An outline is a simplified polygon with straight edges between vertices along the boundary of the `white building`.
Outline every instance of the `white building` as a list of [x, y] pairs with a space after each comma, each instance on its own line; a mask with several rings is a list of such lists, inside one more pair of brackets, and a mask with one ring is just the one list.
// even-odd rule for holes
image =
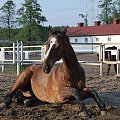
[[[100, 21], [98, 21], [94, 22], [94, 26], [84, 26], [84, 23], [78, 23], [78, 26], [76, 27], [72, 27], [68, 28], [68, 30], [67, 35], [69, 36], [71, 44], [72, 44], [75, 50], [75, 51], [79, 52], [80, 48], [78, 49], [75, 48], [73, 44], [77, 44], [81, 45], [78, 43], [110, 43], [112, 44], [106, 47], [113, 46], [114, 46], [114, 42], [115, 44], [120, 43], [120, 21], [118, 20], [113, 20], [113, 23], [112, 24], [108, 24], [102, 25], [101, 26]], [[86, 49], [88, 51], [93, 50], [93, 51], [95, 50], [91, 44], [91, 48], [83, 48]], [[118, 46], [115, 46], [120, 48], [119, 44]]]

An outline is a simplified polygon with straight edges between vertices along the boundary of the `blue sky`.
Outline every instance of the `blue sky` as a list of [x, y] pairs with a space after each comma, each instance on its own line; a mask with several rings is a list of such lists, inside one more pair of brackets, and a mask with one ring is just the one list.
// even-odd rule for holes
[[[48, 22], [45, 22], [44, 25], [47, 26], [49, 25], [54, 26], [65, 26], [67, 25], [72, 26], [76, 26], [78, 22], [84, 22], [84, 19], [78, 15], [81, 14], [87, 15], [88, 21], [89, 21], [88, 24], [90, 25], [94, 24], [92, 23], [98, 19], [96, 17], [98, 13], [97, 4], [97, 0], [38, 0], [38, 3], [41, 5], [41, 10], [42, 8], [43, 12], [42, 14], [47, 18]], [[13, 0], [17, 7], [17, 9], [20, 8], [22, 2], [23, 4], [24, 2], [24, 0]], [[2, 7], [2, 5], [8, 0], [0, 0], [0, 7]]]

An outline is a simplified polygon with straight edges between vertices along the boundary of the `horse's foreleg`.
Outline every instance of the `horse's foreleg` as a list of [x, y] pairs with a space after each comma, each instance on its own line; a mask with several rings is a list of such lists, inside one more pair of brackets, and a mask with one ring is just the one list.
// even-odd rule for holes
[[106, 107], [105, 103], [101, 100], [97, 93], [93, 90], [89, 91], [80, 91], [80, 93], [79, 93], [82, 100], [90, 98], [93, 98], [96, 102], [97, 103], [99, 108], [101, 112], [101, 115], [104, 115], [106, 112]]
[[80, 98], [78, 90], [76, 88], [66, 87], [60, 91], [60, 95], [63, 100], [65, 100], [73, 96], [77, 101], [81, 114], [83, 117], [90, 117], [90, 116], [87, 111], [87, 109], [86, 109], [84, 104], [81, 98]]
[[83, 117], [88, 117], [86, 116], [90, 117], [92, 116], [88, 113], [83, 101], [81, 98], [80, 94], [79, 96], [79, 91], [75, 88], [71, 88], [71, 90], [72, 96], [76, 98], [78, 104], [81, 114]]
[[101, 115], [105, 115], [106, 113], [106, 107], [105, 103], [101, 100], [96, 91], [92, 90], [91, 93], [92, 95], [93, 93], [93, 98], [96, 102], [97, 103], [99, 108], [101, 112]]

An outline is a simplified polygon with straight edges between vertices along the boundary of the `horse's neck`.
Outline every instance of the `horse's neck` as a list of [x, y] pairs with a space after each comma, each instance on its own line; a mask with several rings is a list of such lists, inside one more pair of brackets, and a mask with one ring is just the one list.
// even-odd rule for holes
[[66, 47], [65, 51], [64, 55], [65, 54], [63, 58], [62, 57], [63, 63], [63, 64], [68, 71], [71, 72], [71, 73], [77, 71], [75, 72], [79, 71], [80, 66], [78, 62], [77, 58], [73, 49], [71, 46], [67, 46], [69, 47]]

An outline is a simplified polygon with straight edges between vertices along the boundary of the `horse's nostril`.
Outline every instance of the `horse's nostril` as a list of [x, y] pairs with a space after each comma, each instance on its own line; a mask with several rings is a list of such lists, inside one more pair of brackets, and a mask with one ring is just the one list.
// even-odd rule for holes
[[49, 65], [45, 66], [45, 69], [48, 70], [50, 69], [50, 65], [48, 64]]
[[43, 67], [43, 71], [46, 73], [49, 73], [50, 71], [50, 64], [48, 64]]

